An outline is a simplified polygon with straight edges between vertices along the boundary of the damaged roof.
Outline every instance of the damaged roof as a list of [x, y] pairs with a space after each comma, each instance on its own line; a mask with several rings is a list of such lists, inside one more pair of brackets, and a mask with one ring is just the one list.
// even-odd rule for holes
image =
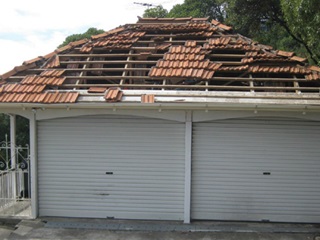
[[[160, 96], [170, 96], [171, 101], [187, 101], [187, 97], [198, 93], [203, 97], [202, 93], [227, 96], [230, 92], [235, 96], [258, 97], [267, 94], [283, 99], [284, 94], [291, 97], [303, 95], [305, 100], [310, 94], [314, 100], [314, 94], [320, 92], [320, 68], [316, 66], [309, 66], [306, 59], [295, 55], [295, 53], [272, 49], [272, 47], [261, 44], [234, 32], [231, 27], [225, 25], [215, 20], [210, 21], [206, 18], [139, 18], [137, 23], [124, 25], [104, 33], [71, 43], [48, 54], [25, 62], [0, 76], [0, 103], [30, 103], [53, 104], [89, 102], [109, 103], [131, 101], [140, 102], [144, 104], [160, 102]], [[180, 99], [172, 99], [176, 94]]]

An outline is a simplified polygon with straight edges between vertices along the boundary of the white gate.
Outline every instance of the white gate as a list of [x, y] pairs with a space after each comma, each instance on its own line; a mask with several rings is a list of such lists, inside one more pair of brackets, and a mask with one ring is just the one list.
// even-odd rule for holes
[[7, 216], [30, 216], [31, 212], [31, 204], [30, 200], [31, 198], [30, 179], [30, 175], [29, 146], [22, 147], [20, 146], [13, 146], [8, 141], [6, 135], [6, 139], [4, 142], [0, 142], [0, 217]]

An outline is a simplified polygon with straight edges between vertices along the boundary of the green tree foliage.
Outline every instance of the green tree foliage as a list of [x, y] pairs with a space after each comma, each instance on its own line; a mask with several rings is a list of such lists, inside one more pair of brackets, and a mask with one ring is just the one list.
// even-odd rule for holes
[[[294, 2], [305, 2], [305, 4], [300, 6], [300, 11], [308, 11], [307, 9], [312, 8], [319, 12], [317, 4], [313, 3], [313, 7], [311, 2], [315, 2], [318, 0], [237, 0], [227, 0], [228, 4], [227, 13], [227, 23], [233, 25], [235, 29], [244, 35], [281, 49], [289, 51], [294, 51], [309, 58], [313, 63], [317, 63], [318, 61], [316, 57], [319, 47], [319, 40], [315, 39], [317, 43], [312, 45], [305, 38], [306, 33], [302, 29], [309, 24], [311, 28], [319, 29], [319, 23], [307, 19], [303, 20], [304, 16], [295, 15], [290, 18], [286, 15], [293, 15], [292, 7]], [[304, 21], [300, 29], [297, 29], [295, 21]]]
[[169, 12], [167, 17], [209, 17], [232, 26], [238, 32], [262, 43], [273, 46], [275, 48], [289, 51], [293, 51], [304, 57], [308, 57], [311, 63], [318, 63], [320, 66], [320, 15], [319, 0], [185, 0], [184, 3], [175, 5]]
[[27, 143], [29, 146], [29, 120], [21, 116], [16, 115], [16, 141], [17, 145], [25, 146]]
[[208, 17], [211, 19], [216, 19], [219, 21], [223, 22], [224, 20], [224, 16], [225, 14], [223, 1], [219, 0], [185, 0], [184, 3], [175, 5], [170, 11], [168, 15], [168, 17]]
[[89, 38], [93, 35], [101, 34], [101, 33], [105, 32], [104, 30], [95, 28], [89, 28], [86, 32], [79, 34], [73, 34], [67, 37], [66, 38], [62, 44], [57, 47], [62, 47], [70, 43], [71, 42], [77, 41], [82, 39]]
[[320, 64], [320, 42], [319, 38], [320, 34], [320, 13], [319, 0], [280, 0], [284, 18], [287, 23], [289, 29], [306, 48], [314, 61]]
[[168, 13], [169, 12], [165, 9], [164, 9], [162, 5], [160, 5], [153, 8], [150, 8], [146, 10], [145, 11], [143, 15], [143, 17], [148, 18], [163, 18], [167, 17]]
[[9, 116], [4, 114], [0, 114], [0, 142], [6, 141], [5, 140], [5, 135], [8, 135], [9, 137], [10, 131], [10, 123]]
[[[23, 117], [17, 115], [16, 120], [16, 141], [17, 145], [26, 146], [24, 145], [29, 144], [29, 120]], [[9, 136], [8, 137], [8, 140], [10, 140], [10, 119], [9, 115], [4, 114], [0, 114], [0, 142], [6, 141], [5, 140], [5, 135]]]
[[[24, 146], [29, 145], [29, 120], [23, 117], [17, 115], [16, 120], [16, 145], [19, 146], [26, 147]], [[0, 147], [7, 139], [10, 143], [10, 119], [9, 115], [3, 114], [0, 113]], [[0, 159], [5, 160], [8, 156], [10, 159], [10, 157], [5, 149], [4, 149], [0, 151]], [[25, 156], [26, 156], [27, 152], [24, 152]], [[7, 138], [6, 140], [6, 136], [7, 134]], [[9, 154], [10, 156], [10, 151]]]
[[232, 25], [239, 31], [243, 34], [249, 36], [255, 35], [255, 33], [267, 30], [270, 25], [274, 25], [275, 22], [279, 22], [282, 18], [282, 15], [279, 0], [228, 0], [227, 17], [227, 23]]

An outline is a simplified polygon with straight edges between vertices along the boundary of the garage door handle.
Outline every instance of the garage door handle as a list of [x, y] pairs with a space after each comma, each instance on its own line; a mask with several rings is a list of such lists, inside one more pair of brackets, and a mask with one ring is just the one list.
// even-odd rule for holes
[[271, 172], [263, 172], [263, 175], [271, 175]]
[[113, 175], [113, 172], [106, 172], [107, 175]]

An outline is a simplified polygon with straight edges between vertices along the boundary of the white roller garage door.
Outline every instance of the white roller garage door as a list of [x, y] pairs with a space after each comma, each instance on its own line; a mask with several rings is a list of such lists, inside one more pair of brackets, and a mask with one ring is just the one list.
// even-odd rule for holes
[[192, 193], [192, 219], [199, 219], [270, 221], [299, 222], [320, 222], [320, 123], [285, 119], [258, 119], [252, 120], [244, 119], [194, 123], [193, 136]]
[[143, 118], [104, 116], [89, 116], [85, 117], [68, 118], [40, 121], [38, 125], [39, 197], [39, 208], [40, 216], [94, 217], [103, 218], [150, 219], [162, 219], [179, 220], [183, 219], [184, 175], [184, 124], [170, 121]]

